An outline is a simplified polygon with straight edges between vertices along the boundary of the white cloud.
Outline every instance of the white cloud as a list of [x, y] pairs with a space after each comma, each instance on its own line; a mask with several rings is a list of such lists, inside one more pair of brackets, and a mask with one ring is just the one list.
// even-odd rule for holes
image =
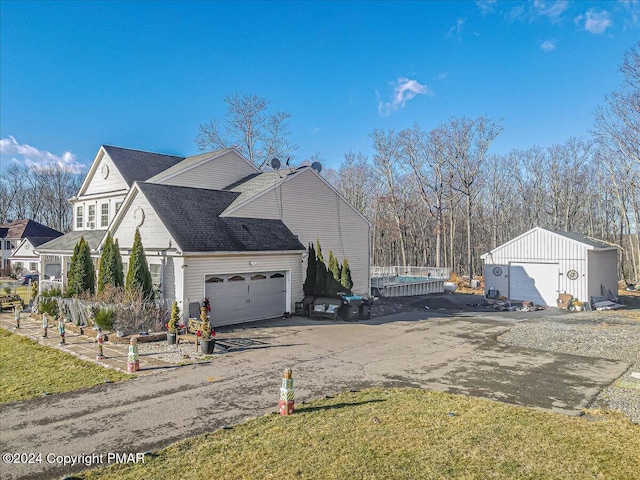
[[390, 101], [386, 102], [379, 101], [378, 110], [379, 114], [383, 116], [389, 116], [392, 112], [405, 107], [406, 103], [417, 95], [424, 94], [432, 97], [434, 94], [433, 90], [427, 86], [421, 84], [416, 80], [401, 77], [394, 83], [394, 91]]
[[497, 0], [476, 0], [476, 4], [477, 6], [480, 10], [483, 16], [484, 15], [489, 14], [494, 12]]
[[541, 16], [545, 16], [549, 18], [553, 21], [557, 21], [561, 16], [568, 8], [569, 4], [568, 0], [558, 0], [554, 2], [550, 2], [542, 0], [535, 0], [533, 5], [535, 13]]
[[590, 32], [594, 34], [599, 34], [604, 32], [608, 28], [612, 25], [612, 21], [608, 12], [605, 10], [599, 13], [594, 10], [596, 9], [591, 9], [586, 12], [585, 29]]
[[459, 40], [457, 41], [462, 41], [462, 33], [464, 25], [466, 21], [466, 18], [457, 18], [456, 23], [449, 31], [447, 35], [449, 37], [454, 37], [454, 36]]
[[542, 43], [540, 47], [544, 52], [548, 52], [552, 51], [556, 49], [556, 45], [555, 41], [547, 40]]
[[634, 27], [639, 24], [640, 18], [640, 0], [619, 0], [618, 5], [622, 5], [622, 10], [624, 14], [624, 28], [626, 31], [627, 28]]
[[79, 173], [85, 166], [77, 162], [75, 155], [68, 151], [59, 156], [47, 151], [40, 150], [27, 144], [20, 144], [12, 135], [7, 138], [0, 139], [0, 156], [5, 157], [10, 157], [13, 162], [23, 163], [30, 168], [40, 170], [56, 166], [72, 173]]

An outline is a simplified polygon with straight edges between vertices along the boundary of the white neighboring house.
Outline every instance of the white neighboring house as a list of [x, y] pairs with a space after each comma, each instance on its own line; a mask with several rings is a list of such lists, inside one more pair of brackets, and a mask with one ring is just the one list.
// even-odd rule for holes
[[603, 291], [611, 291], [613, 295], [617, 295], [618, 283], [617, 271], [619, 246], [576, 233], [551, 231], [540, 227], [536, 227], [481, 256], [484, 262], [485, 294], [493, 288], [511, 300], [531, 301], [538, 305], [557, 306], [558, 293], [567, 293], [582, 301], [589, 302], [591, 296], [601, 296]]
[[21, 269], [23, 273], [37, 272], [52, 276], [56, 275], [56, 271], [50, 269], [45, 272], [41, 267], [39, 255], [34, 252], [34, 248], [57, 237], [63, 235], [63, 233], [39, 223], [29, 219], [22, 219], [0, 225], [0, 235], [1, 269], [3, 273], [9, 274], [11, 270]]
[[70, 200], [74, 210], [74, 231], [37, 248], [41, 256], [62, 257], [62, 276], [65, 280], [73, 249], [82, 235], [87, 240], [95, 258], [99, 257], [108, 230], [118, 241], [126, 270], [136, 228], [139, 229], [154, 283], [164, 299], [177, 300], [185, 317], [191, 305], [209, 298], [212, 309], [212, 320], [216, 326], [278, 316], [293, 309], [294, 303], [302, 299], [306, 268], [307, 244], [319, 239], [326, 259], [330, 249], [339, 260], [348, 259], [354, 283], [354, 293], [369, 293], [370, 223], [311, 167], [284, 168], [276, 171], [260, 172], [232, 148], [184, 158], [102, 145], [77, 195]]

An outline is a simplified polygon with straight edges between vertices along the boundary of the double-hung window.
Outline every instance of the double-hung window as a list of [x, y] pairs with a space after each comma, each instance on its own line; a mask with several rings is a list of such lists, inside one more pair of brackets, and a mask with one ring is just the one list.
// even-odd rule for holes
[[109, 222], [109, 204], [107, 203], [102, 203], [101, 206], [101, 219], [100, 226], [103, 227], [107, 227]]
[[83, 206], [77, 206], [76, 209], [76, 228], [80, 229], [83, 228], [84, 224]]

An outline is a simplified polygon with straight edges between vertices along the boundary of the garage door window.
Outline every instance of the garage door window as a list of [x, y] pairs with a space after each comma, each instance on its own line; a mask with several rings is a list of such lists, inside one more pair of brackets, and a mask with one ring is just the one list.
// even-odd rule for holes
[[228, 281], [233, 282], [239, 281], [243, 281], [246, 279], [242, 276], [236, 275], [229, 278]]
[[284, 275], [280, 273], [276, 273], [270, 276], [272, 277], [269, 278], [284, 278]]
[[205, 281], [208, 283], [221, 283], [224, 281], [223, 278], [219, 277], [212, 277], [208, 279]]
[[262, 280], [266, 279], [266, 276], [261, 274], [256, 274], [251, 277], [251, 280]]

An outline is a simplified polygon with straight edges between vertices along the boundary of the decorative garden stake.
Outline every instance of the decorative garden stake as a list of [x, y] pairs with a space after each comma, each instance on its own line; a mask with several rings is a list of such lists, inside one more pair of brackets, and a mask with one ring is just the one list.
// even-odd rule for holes
[[104, 337], [102, 331], [100, 327], [98, 327], [96, 338], [96, 340], [98, 344], [98, 354], [96, 358], [100, 360], [104, 359], [103, 350]]
[[48, 318], [46, 313], [43, 313], [42, 316], [42, 323], [43, 333], [42, 338], [47, 338], [48, 330]]
[[65, 331], [64, 320], [65, 319], [61, 318], [58, 321], [58, 331], [60, 336], [60, 340], [59, 344], [63, 345], [64, 343], [65, 345]]
[[284, 372], [282, 382], [282, 386], [280, 390], [280, 398], [279, 407], [280, 415], [286, 416], [294, 413], [294, 392], [293, 383], [292, 372], [291, 368], [287, 368]]
[[130, 341], [127, 364], [127, 372], [130, 373], [140, 370], [139, 361], [138, 347], [137, 342], [137, 338], [132, 336]]
[[16, 327], [14, 328], [19, 329], [20, 327], [20, 318], [21, 310], [19, 305], [16, 305], [14, 308], [14, 317], [16, 325]]

